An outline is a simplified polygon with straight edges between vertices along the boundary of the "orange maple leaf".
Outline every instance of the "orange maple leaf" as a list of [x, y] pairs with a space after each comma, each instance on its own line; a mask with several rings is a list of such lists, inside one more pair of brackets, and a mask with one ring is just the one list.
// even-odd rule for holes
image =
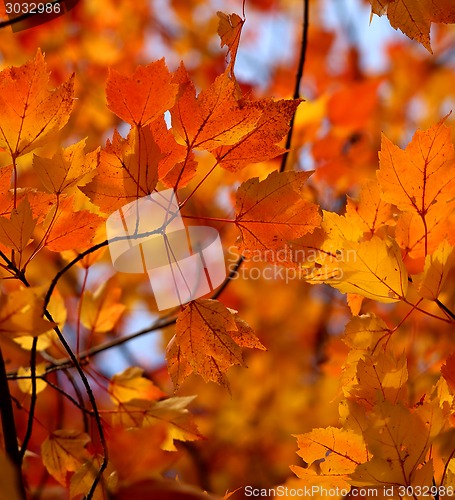
[[432, 22], [447, 23], [455, 23], [455, 6], [452, 0], [370, 0], [373, 13], [381, 16], [386, 13], [392, 28], [399, 29], [410, 38], [420, 42], [428, 51], [432, 53], [430, 42], [430, 27]]
[[158, 180], [158, 162], [161, 157], [160, 150], [155, 142], [150, 128], [146, 126], [141, 128], [135, 127], [130, 130], [127, 139], [123, 139], [116, 130], [111, 143], [108, 139], [105, 149], [101, 151], [98, 172], [91, 182], [80, 188], [104, 213], [109, 214], [129, 202], [152, 193]]
[[163, 58], [146, 66], [138, 66], [131, 76], [123, 75], [114, 70], [110, 70], [106, 88], [106, 93], [109, 109], [127, 123], [140, 127], [144, 126], [160, 116], [174, 105], [178, 89], [178, 85], [172, 82], [172, 77]]
[[244, 365], [241, 347], [264, 348], [248, 325], [237, 318], [234, 311], [228, 309], [216, 300], [201, 299], [192, 302], [184, 308], [178, 317], [176, 325], [176, 333], [169, 343], [166, 356], [170, 375], [176, 388], [192, 372], [200, 374], [205, 381], [213, 381], [228, 388], [227, 380], [225, 374], [229, 367], [236, 365]]
[[22, 66], [7, 68], [0, 73], [0, 147], [5, 147], [13, 159], [28, 152], [47, 142], [51, 136], [56, 134], [68, 121], [73, 103], [73, 77], [53, 91], [48, 90], [49, 77], [43, 55], [39, 49], [34, 60], [26, 63]]
[[[260, 182], [258, 178], [252, 178], [240, 186], [237, 193], [236, 208], [236, 224], [241, 233], [239, 246], [241, 252], [260, 250], [278, 250], [293, 240], [313, 231], [322, 222], [318, 207], [305, 199], [302, 194], [305, 183], [312, 172], [285, 172], [281, 173], [274, 171], [264, 180]], [[273, 260], [273, 252], [265, 252], [268, 260]]]
[[235, 144], [244, 136], [254, 129], [261, 115], [260, 110], [244, 106], [238, 98], [238, 89], [235, 81], [230, 78], [227, 72], [217, 77], [214, 83], [204, 90], [196, 98], [196, 89], [182, 63], [175, 73], [173, 81], [179, 84], [179, 95], [175, 105], [170, 111], [172, 119], [172, 129], [180, 141], [190, 149], [203, 149], [211, 151], [222, 145]]
[[45, 243], [46, 248], [54, 252], [58, 252], [75, 249], [84, 249], [90, 247], [91, 242], [95, 235], [97, 229], [104, 220], [103, 218], [86, 210], [74, 211], [73, 207], [74, 195], [60, 202], [55, 208], [54, 212], [49, 214], [49, 225]]
[[230, 171], [237, 171], [249, 164], [269, 160], [285, 152], [285, 149], [278, 145], [278, 144], [288, 132], [290, 121], [298, 106], [304, 100], [300, 99], [294, 100], [281, 100], [277, 101], [269, 100], [262, 100], [245, 104], [246, 108], [250, 108], [253, 111], [260, 110], [261, 116], [253, 130], [247, 134], [234, 144], [221, 146], [211, 151], [215, 156], [222, 167]]

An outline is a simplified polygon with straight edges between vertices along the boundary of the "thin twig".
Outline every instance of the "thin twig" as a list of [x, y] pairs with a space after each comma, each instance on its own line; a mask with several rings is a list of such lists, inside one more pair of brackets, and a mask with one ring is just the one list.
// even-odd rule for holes
[[[300, 99], [300, 86], [303, 75], [308, 43], [309, 13], [309, 0], [303, 0], [303, 6], [304, 10], [303, 15], [302, 41], [301, 48], [300, 57], [297, 70], [293, 99]], [[291, 144], [295, 119], [295, 112], [290, 120], [290, 127], [287, 135], [285, 147], [286, 151], [283, 155], [280, 168], [280, 172], [284, 172], [285, 170]]]
[[31, 388], [31, 397], [27, 427], [20, 452], [21, 460], [22, 460], [24, 456], [33, 431], [34, 418], [37, 395], [36, 370], [36, 363], [37, 347], [38, 337], [34, 337], [30, 354], [30, 366]]
[[16, 471], [17, 477], [17, 482], [19, 489], [20, 498], [25, 500], [26, 496], [24, 486], [21, 477], [21, 463], [22, 461], [18, 446], [17, 435], [11, 396], [8, 383], [3, 355], [0, 346], [0, 410], [5, 448], [6, 453], [10, 459]]

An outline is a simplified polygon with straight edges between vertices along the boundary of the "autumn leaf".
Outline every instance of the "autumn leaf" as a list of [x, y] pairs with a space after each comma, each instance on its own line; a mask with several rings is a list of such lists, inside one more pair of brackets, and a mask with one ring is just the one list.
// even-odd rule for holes
[[234, 13], [228, 15], [218, 10], [217, 15], [219, 17], [218, 34], [220, 38], [220, 43], [221, 47], [227, 46], [229, 50], [230, 58], [228, 69], [232, 74], [239, 46], [240, 38], [243, 26], [246, 21]]
[[53, 91], [48, 90], [49, 77], [47, 72], [43, 54], [38, 50], [34, 60], [19, 67], [6, 68], [0, 74], [0, 147], [6, 147], [13, 159], [23, 155], [42, 145], [58, 132], [67, 123], [73, 104], [73, 77]]
[[56, 194], [60, 194], [71, 187], [78, 185], [82, 185], [81, 179], [92, 171], [96, 169], [99, 161], [99, 149], [84, 155], [85, 139], [68, 147], [61, 149], [50, 158], [45, 158], [34, 155], [33, 162], [33, 167], [37, 172], [45, 188], [50, 192]]
[[[80, 467], [76, 471], [72, 476], [70, 480], [70, 487], [69, 491], [71, 499], [81, 494], [82, 495], [86, 496], [92, 487], [97, 473], [100, 469], [102, 462], [102, 458], [96, 455], [92, 460], [88, 460]], [[108, 467], [103, 476], [104, 481], [99, 482], [97, 487], [93, 495], [93, 500], [103, 500], [108, 495], [108, 491], [113, 491], [117, 488], [118, 479], [116, 475], [113, 471], [112, 465], [108, 463]]]
[[212, 151], [220, 165], [227, 170], [234, 172], [239, 170], [250, 164], [259, 162], [269, 160], [285, 152], [285, 149], [278, 145], [278, 144], [288, 132], [290, 121], [302, 99], [297, 99], [293, 100], [278, 100], [280, 101], [267, 100], [257, 101], [245, 104], [246, 108], [250, 107], [252, 111], [260, 111], [261, 115], [253, 130], [245, 135], [237, 142], [231, 145], [224, 145], [217, 148]]
[[73, 205], [74, 199], [74, 195], [61, 201], [54, 208], [53, 212], [49, 214], [47, 226], [47, 233], [45, 243], [47, 249], [57, 253], [66, 250], [88, 248], [95, 235], [96, 230], [103, 221], [103, 218], [86, 210], [74, 211]]
[[391, 484], [396, 485], [411, 485], [419, 467], [423, 462], [430, 445], [429, 437], [429, 429], [417, 414], [405, 407], [401, 403], [395, 404], [386, 401], [377, 405], [370, 417], [370, 424], [364, 432], [364, 438], [372, 457], [368, 462], [359, 465], [351, 475], [352, 483], [357, 486], [367, 486]]
[[196, 174], [197, 168], [197, 163], [194, 158], [194, 154], [188, 151], [186, 147], [176, 142], [174, 135], [171, 130], [167, 129], [166, 124], [163, 117], [159, 117], [150, 124], [152, 135], [160, 151], [161, 155], [158, 164], [158, 176], [160, 181], [168, 187], [173, 188], [177, 187], [181, 188], [185, 187]]
[[399, 29], [410, 38], [419, 42], [430, 52], [432, 52], [430, 42], [430, 27], [432, 22], [447, 23], [455, 23], [455, 7], [450, 0], [370, 0], [373, 13], [381, 16], [386, 13], [392, 28]]
[[144, 377], [143, 374], [144, 370], [138, 367], [129, 367], [121, 373], [114, 375], [112, 378], [108, 388], [109, 393], [113, 402], [119, 404], [128, 402], [135, 399], [150, 400], [155, 400], [164, 396], [164, 393], [150, 380]]
[[109, 214], [126, 204], [136, 199], [146, 196], [154, 191], [158, 178], [158, 162], [161, 157], [160, 151], [155, 142], [150, 128], [146, 126], [141, 128], [132, 128], [129, 133], [127, 139], [123, 139], [116, 130], [111, 143], [108, 139], [105, 149], [100, 152], [100, 162], [97, 170], [97, 174], [92, 181], [85, 186], [80, 188], [82, 192], [88, 196], [93, 203], [101, 209], [104, 213]]
[[35, 337], [53, 328], [55, 324], [48, 321], [43, 318], [43, 307], [44, 301], [41, 296], [42, 290], [34, 288], [26, 288], [22, 290], [17, 290], [0, 296], [0, 334], [6, 335], [12, 337], [27, 335]]
[[[324, 477], [337, 478], [337, 485], [341, 483], [342, 487], [349, 487], [349, 483], [345, 480], [349, 479], [348, 475], [355, 471], [356, 467], [360, 464], [368, 460], [368, 453], [364, 442], [362, 436], [349, 429], [348, 430], [331, 427], [316, 429], [308, 433], [296, 436], [298, 441], [299, 451], [297, 452], [309, 466], [316, 461], [320, 461], [320, 476]], [[297, 466], [291, 466], [291, 470], [300, 478], [303, 473], [306, 480], [310, 478], [305, 474], [305, 470]], [[313, 480], [319, 477], [314, 475]]]
[[201, 375], [206, 382], [213, 381], [227, 387], [225, 373], [231, 365], [244, 365], [241, 346], [250, 346], [258, 347], [259, 343], [251, 330], [245, 324], [236, 322], [234, 314], [220, 303], [214, 300], [201, 299], [189, 303], [178, 316], [175, 335], [171, 340], [167, 348], [167, 357], [169, 373], [176, 389], [188, 375], [193, 372]]
[[377, 174], [383, 193], [382, 197], [384, 201], [394, 204], [405, 213], [397, 223], [402, 247], [416, 251], [413, 247], [420, 243], [420, 253], [423, 257], [432, 252], [447, 235], [441, 217], [453, 210], [453, 205], [447, 205], [453, 198], [453, 192], [455, 185], [455, 156], [450, 130], [444, 123], [445, 119], [426, 131], [417, 131], [405, 150], [400, 149], [383, 136], [380, 154], [380, 168]]
[[455, 264], [455, 252], [453, 247], [445, 239], [433, 254], [427, 256], [425, 260], [424, 272], [413, 277], [413, 282], [422, 297], [435, 301], [438, 297], [449, 275]]
[[237, 143], [240, 139], [254, 129], [261, 115], [260, 110], [245, 106], [238, 98], [238, 90], [235, 82], [231, 79], [226, 72], [216, 78], [215, 82], [197, 96], [194, 85], [191, 81], [185, 68], [182, 64], [174, 75], [173, 81], [179, 84], [179, 94], [176, 103], [170, 111], [172, 120], [172, 130], [178, 141], [185, 145], [190, 149], [203, 149], [211, 151], [222, 145], [229, 145]]
[[120, 412], [113, 416], [113, 424], [124, 428], [139, 427], [145, 428], [150, 427], [163, 429], [165, 434], [163, 441], [160, 444], [161, 449], [165, 451], [177, 451], [173, 440], [184, 441], [194, 441], [202, 438], [187, 407], [194, 400], [195, 396], [189, 396], [187, 397], [174, 397], [165, 399], [161, 401], [153, 401], [142, 399], [133, 399], [122, 404]]
[[369, 314], [356, 317], [352, 317], [345, 327], [343, 340], [349, 347], [367, 352], [367, 353], [371, 353], [380, 345], [381, 341], [387, 340], [391, 333], [391, 331], [382, 319], [373, 314]]
[[442, 121], [425, 131], [417, 131], [404, 151], [390, 141], [383, 135], [382, 139], [381, 150], [379, 154], [380, 166], [378, 173], [378, 179], [383, 191], [383, 199], [404, 211], [416, 212], [423, 216], [438, 203], [442, 204], [452, 199], [455, 182], [455, 156], [454, 149], [451, 139], [451, 130]]
[[366, 356], [358, 361], [356, 373], [357, 382], [349, 390], [349, 395], [363, 404], [372, 406], [379, 402], [386, 400], [392, 403], [397, 403], [405, 400], [407, 390], [406, 385], [408, 378], [407, 361], [405, 356], [396, 357], [388, 353], [381, 353], [381, 355], [373, 356]]
[[32, 211], [28, 199], [24, 198], [18, 206], [17, 209], [12, 210], [10, 218], [0, 217], [0, 243], [20, 253], [22, 253], [25, 247], [29, 244], [36, 225], [36, 221], [33, 217]]
[[320, 224], [321, 220], [318, 207], [303, 197], [304, 184], [312, 172], [285, 172], [281, 173], [274, 171], [266, 179], [260, 182], [258, 178], [250, 179], [239, 187], [236, 200], [236, 224], [241, 233], [239, 247], [241, 252], [261, 250], [267, 255], [286, 246], [291, 241], [311, 232]]
[[77, 470], [86, 462], [90, 455], [86, 449], [87, 444], [90, 442], [90, 437], [86, 434], [82, 432], [74, 430], [57, 430], [52, 433], [44, 441], [41, 446], [41, 452], [43, 463], [48, 471], [58, 482], [64, 486], [67, 484], [66, 478], [67, 472], [72, 472]]
[[369, 241], [355, 242], [346, 241], [338, 250], [336, 258], [329, 260], [322, 266], [314, 268], [307, 276], [307, 281], [311, 283], [325, 282], [329, 284], [343, 293], [355, 293], [380, 302], [388, 303], [400, 300], [407, 294], [408, 276], [398, 248], [393, 240], [383, 240], [376, 236]]
[[178, 89], [178, 85], [172, 81], [172, 77], [163, 58], [146, 66], [138, 66], [131, 76], [121, 74], [114, 70], [110, 70], [106, 88], [106, 94], [109, 109], [122, 119], [131, 125], [135, 125], [140, 128], [157, 118], [174, 105]]
[[120, 287], [116, 286], [113, 280], [109, 280], [101, 285], [95, 292], [85, 291], [82, 299], [81, 320], [83, 326], [93, 333], [97, 333], [108, 332], [114, 328], [126, 308], [126, 306], [120, 302], [122, 291]]
[[347, 219], [355, 224], [365, 233], [372, 235], [376, 233], [379, 229], [385, 225], [393, 223], [392, 216], [392, 205], [384, 201], [383, 202], [381, 188], [376, 180], [371, 179], [367, 181], [362, 185], [358, 201], [353, 200], [351, 197], [347, 196], [346, 213]]

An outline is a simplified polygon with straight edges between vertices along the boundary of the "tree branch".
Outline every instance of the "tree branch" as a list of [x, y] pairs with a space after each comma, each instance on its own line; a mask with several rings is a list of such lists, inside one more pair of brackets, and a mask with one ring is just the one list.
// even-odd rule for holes
[[15, 424], [14, 415], [5, 366], [3, 355], [0, 346], [0, 409], [4, 443], [6, 453], [11, 461], [16, 470], [18, 486], [21, 499], [25, 499], [26, 498], [24, 486], [21, 477], [21, 467], [22, 459], [19, 452], [16, 427]]
[[[303, 16], [302, 40], [300, 56], [296, 76], [293, 98], [296, 99], [300, 98], [300, 86], [303, 75], [308, 43], [309, 13], [309, 0], [303, 0], [303, 9], [304, 7]], [[284, 172], [285, 170], [291, 144], [295, 119], [295, 112], [290, 121], [290, 127], [287, 135], [285, 147], [286, 151], [283, 155], [280, 168], [280, 172]]]

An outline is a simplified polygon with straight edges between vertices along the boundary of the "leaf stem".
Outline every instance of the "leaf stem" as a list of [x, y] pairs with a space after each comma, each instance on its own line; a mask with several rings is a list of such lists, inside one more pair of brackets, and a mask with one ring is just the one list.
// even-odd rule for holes
[[[303, 16], [302, 39], [300, 57], [297, 70], [293, 99], [300, 99], [300, 87], [305, 65], [308, 42], [309, 16], [309, 0], [303, 0]], [[280, 168], [280, 172], [284, 172], [286, 170], [286, 166], [292, 139], [295, 119], [295, 112], [290, 120], [290, 127], [287, 135], [285, 147], [286, 151], [283, 155]]]

